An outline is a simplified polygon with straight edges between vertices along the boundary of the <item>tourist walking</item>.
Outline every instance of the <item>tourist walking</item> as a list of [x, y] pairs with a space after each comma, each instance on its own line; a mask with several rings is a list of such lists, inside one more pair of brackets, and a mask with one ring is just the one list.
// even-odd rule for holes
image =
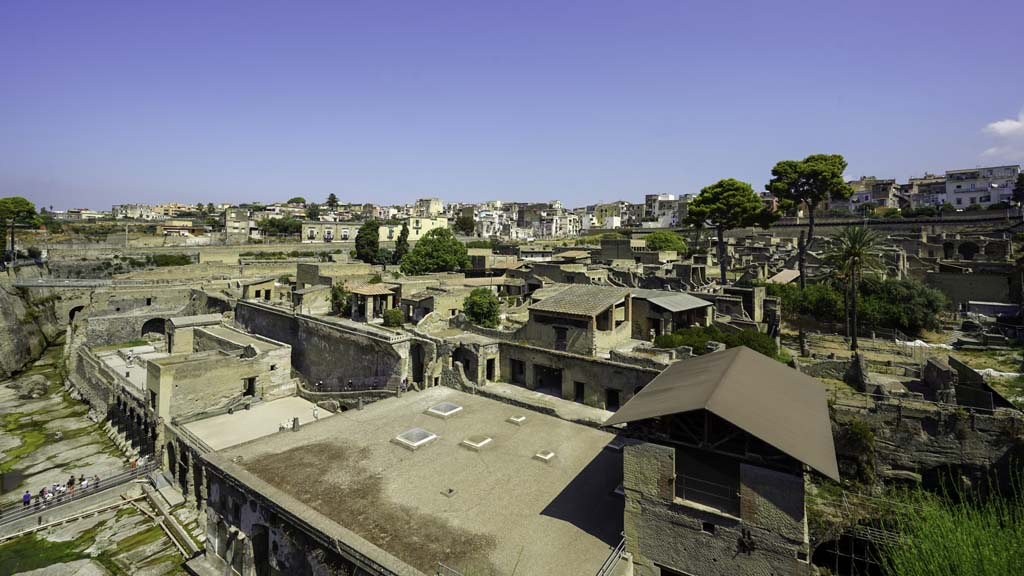
[[24, 508], [28, 508], [30, 505], [32, 497], [30, 491], [26, 490], [22, 497], [23, 507]]

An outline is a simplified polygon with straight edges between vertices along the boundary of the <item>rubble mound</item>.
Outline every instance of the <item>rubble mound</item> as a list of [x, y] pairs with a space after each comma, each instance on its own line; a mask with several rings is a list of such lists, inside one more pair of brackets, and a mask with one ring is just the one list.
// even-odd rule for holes
[[17, 390], [19, 399], [34, 399], [46, 396], [50, 382], [45, 376], [38, 374], [34, 374], [13, 380], [7, 387]]

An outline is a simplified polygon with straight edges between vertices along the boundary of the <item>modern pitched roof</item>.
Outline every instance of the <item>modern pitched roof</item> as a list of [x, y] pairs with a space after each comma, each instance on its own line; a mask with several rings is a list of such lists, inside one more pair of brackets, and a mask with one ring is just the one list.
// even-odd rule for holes
[[576, 259], [587, 258], [591, 256], [591, 254], [589, 251], [581, 250], [571, 250], [555, 254], [555, 256], [559, 258], [570, 259]]
[[634, 298], [643, 299], [671, 312], [678, 312], [711, 306], [714, 305], [710, 302], [689, 294], [681, 292], [673, 292], [664, 290], [642, 289], [631, 289]]
[[784, 269], [765, 281], [770, 284], [787, 284], [799, 278], [800, 274], [799, 270], [788, 269]]
[[393, 294], [392, 286], [384, 283], [376, 283], [374, 284], [365, 284], [353, 286], [350, 290], [350, 293], [368, 296]]
[[557, 294], [552, 295], [528, 308], [532, 311], [550, 312], [582, 316], [594, 316], [601, 313], [624, 298], [629, 295], [629, 290], [624, 288], [610, 287], [580, 284], [582, 285], [571, 285]]
[[607, 426], [697, 410], [707, 410], [832, 479], [838, 481], [839, 477], [825, 388], [820, 382], [755, 351], [742, 346], [676, 362], [664, 370], [605, 422]]
[[215, 324], [219, 324], [222, 320], [222, 314], [204, 314], [200, 315], [177, 317], [173, 317], [169, 319], [170, 324], [175, 328], [179, 328], [199, 326], [206, 326]]

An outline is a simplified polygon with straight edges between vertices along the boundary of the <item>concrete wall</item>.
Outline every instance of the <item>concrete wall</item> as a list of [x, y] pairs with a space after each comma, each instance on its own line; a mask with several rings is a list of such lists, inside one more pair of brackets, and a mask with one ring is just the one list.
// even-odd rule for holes
[[1020, 302], [1020, 295], [1011, 289], [1011, 281], [1009, 276], [1005, 274], [961, 274], [945, 272], [928, 272], [925, 276], [925, 283], [929, 286], [939, 290], [945, 294], [954, 308], [967, 301]]

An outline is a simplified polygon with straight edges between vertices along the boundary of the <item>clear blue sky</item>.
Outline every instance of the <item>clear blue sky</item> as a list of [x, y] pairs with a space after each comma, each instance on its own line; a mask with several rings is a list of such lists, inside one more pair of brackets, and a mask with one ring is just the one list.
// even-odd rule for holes
[[739, 177], [761, 190], [775, 161], [820, 152], [843, 153], [850, 162], [849, 176], [907, 177], [932, 170], [1024, 161], [1024, 1], [959, 2], [907, 0], [841, 2], [632, 0], [527, 1], [449, 0], [123, 2], [10, 0], [0, 6], [0, 195], [23, 195], [41, 205], [105, 207], [121, 202], [274, 201], [297, 195], [320, 201], [333, 191], [344, 201], [399, 203], [430, 195], [453, 201], [562, 199], [570, 206], [617, 199], [640, 201], [645, 193], [692, 193], [723, 177]]

